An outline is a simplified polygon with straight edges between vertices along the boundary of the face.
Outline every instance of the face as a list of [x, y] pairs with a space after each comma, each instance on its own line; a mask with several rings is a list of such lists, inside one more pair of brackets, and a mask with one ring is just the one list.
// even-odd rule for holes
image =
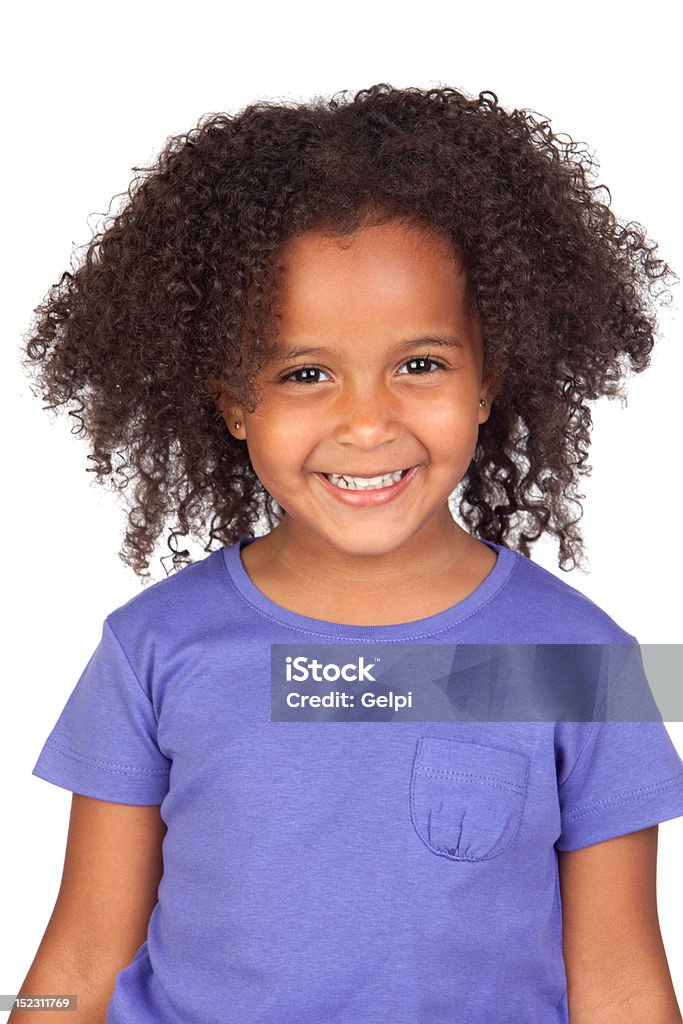
[[[446, 238], [396, 222], [364, 228], [342, 240], [311, 231], [289, 242], [284, 252], [285, 276], [279, 306], [278, 356], [258, 374], [263, 398], [252, 414], [234, 405], [225, 394], [221, 408], [230, 433], [246, 442], [255, 473], [286, 513], [277, 530], [302, 557], [315, 553], [318, 557], [389, 556], [402, 552], [409, 559], [455, 528], [447, 501], [467, 470], [475, 449], [479, 425], [489, 417], [491, 394], [482, 381], [483, 350], [479, 324], [465, 309], [465, 276]], [[341, 489], [324, 474], [368, 479], [407, 470], [398, 484], [383, 479], [381, 489]]]

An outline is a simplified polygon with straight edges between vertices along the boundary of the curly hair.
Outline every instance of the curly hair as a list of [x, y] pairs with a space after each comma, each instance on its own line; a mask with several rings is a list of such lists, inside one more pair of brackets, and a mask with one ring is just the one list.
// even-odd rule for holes
[[190, 132], [170, 138], [151, 166], [138, 168], [118, 210], [93, 237], [79, 266], [63, 273], [34, 312], [21, 365], [37, 378], [48, 408], [68, 406], [76, 435], [89, 437], [91, 472], [129, 498], [127, 527], [119, 557], [139, 576], [148, 577], [149, 556], [169, 519], [173, 570], [190, 562], [189, 551], [176, 548], [176, 538], [193, 535], [207, 551], [251, 534], [263, 516], [273, 529], [283, 512], [253, 471], [246, 446], [227, 432], [209, 381], [225, 381], [236, 403], [253, 411], [258, 401], [256, 373], [275, 352], [274, 325], [284, 242], [311, 228], [345, 236], [364, 225], [399, 218], [446, 232], [465, 267], [470, 301], [476, 305], [484, 342], [484, 368], [497, 382], [496, 397], [459, 490], [459, 513], [472, 535], [515, 548], [528, 558], [531, 544], [546, 532], [558, 538], [560, 569], [582, 564], [580, 476], [593, 470], [587, 461], [592, 423], [588, 401], [621, 395], [626, 371], [647, 368], [657, 327], [654, 304], [677, 276], [656, 253], [641, 224], [616, 220], [608, 188], [595, 184], [596, 163], [583, 145], [553, 133], [548, 120], [527, 110], [505, 111], [489, 90], [474, 99], [453, 88], [398, 89], [383, 83], [347, 96], [347, 91], [297, 104], [257, 101], [236, 114], [206, 114]]

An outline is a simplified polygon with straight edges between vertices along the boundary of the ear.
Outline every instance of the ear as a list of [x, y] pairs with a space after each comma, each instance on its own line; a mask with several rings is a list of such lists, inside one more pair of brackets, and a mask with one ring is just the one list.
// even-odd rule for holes
[[[234, 403], [224, 380], [212, 379], [207, 382], [207, 389], [215, 403], [231, 435], [239, 440], [244, 440], [245, 434], [244, 416], [241, 408]], [[239, 426], [235, 426], [237, 422]]]
[[480, 404], [479, 411], [479, 425], [487, 421], [491, 413], [491, 407], [497, 396], [497, 387], [494, 378], [490, 374], [482, 380], [480, 394], [480, 398], [486, 399], [486, 404], [483, 408]]

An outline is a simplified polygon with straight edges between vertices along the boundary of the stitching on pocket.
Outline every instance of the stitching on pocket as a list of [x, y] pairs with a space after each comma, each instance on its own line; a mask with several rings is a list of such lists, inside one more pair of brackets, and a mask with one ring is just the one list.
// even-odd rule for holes
[[[495, 858], [505, 852], [514, 841], [519, 831], [524, 811], [531, 758], [526, 752], [505, 750], [506, 754], [515, 753], [517, 765], [524, 767], [523, 783], [493, 775], [482, 775], [477, 772], [448, 767], [442, 768], [424, 764], [421, 760], [425, 747], [422, 740], [427, 738], [419, 739], [411, 772], [410, 789], [410, 811], [412, 823], [417, 835], [431, 853], [455, 861], [479, 862]], [[498, 839], [490, 848], [496, 852], [473, 856], [458, 853], [462, 834], [462, 825], [466, 818], [468, 805], [472, 805], [472, 794], [463, 797], [462, 815], [459, 824], [461, 831], [456, 847], [438, 848], [432, 844], [419, 823], [421, 819], [416, 802], [416, 784], [420, 777], [442, 780], [446, 787], [449, 782], [471, 784], [485, 789], [505, 791], [511, 794], [517, 806], [516, 821], [507, 841], [500, 849], [495, 849], [505, 829], [505, 821]], [[481, 755], [489, 749], [492, 758], [503, 749], [484, 744], [477, 744], [456, 740], [446, 742], [458, 744], [461, 754], [465, 757], [474, 747]], [[427, 812], [430, 823], [437, 796], [426, 798], [421, 811]], [[440, 747], [432, 745], [430, 759], [434, 759], [438, 750], [453, 751], [454, 747]], [[476, 838], [476, 818], [475, 828], [468, 838]]]
[[493, 788], [504, 789], [514, 792], [524, 794], [526, 787], [510, 781], [504, 780], [497, 776], [483, 776], [476, 773], [461, 771], [453, 769], [439, 769], [423, 765], [415, 765], [414, 769], [415, 773], [431, 777], [439, 777], [456, 779], [473, 780]]

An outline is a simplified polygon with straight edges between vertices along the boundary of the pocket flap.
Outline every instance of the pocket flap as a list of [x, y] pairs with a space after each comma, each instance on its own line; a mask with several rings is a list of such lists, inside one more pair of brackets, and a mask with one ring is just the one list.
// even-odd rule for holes
[[432, 768], [448, 772], [452, 771], [459, 776], [476, 775], [482, 784], [488, 779], [493, 786], [497, 783], [525, 790], [528, 765], [528, 756], [517, 751], [470, 742], [433, 737], [422, 737], [418, 742], [416, 767]]

